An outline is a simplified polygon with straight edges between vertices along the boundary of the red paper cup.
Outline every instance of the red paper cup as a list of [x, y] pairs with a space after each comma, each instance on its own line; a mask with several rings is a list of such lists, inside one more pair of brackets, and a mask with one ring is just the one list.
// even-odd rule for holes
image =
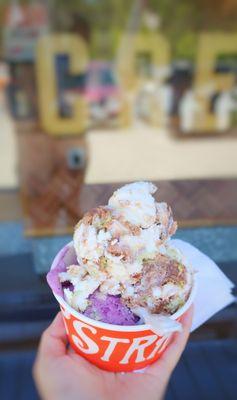
[[[142, 369], [158, 360], [171, 341], [173, 333], [168, 334], [164, 336], [158, 336], [148, 325], [122, 326], [105, 323], [91, 319], [78, 312], [68, 305], [62, 296], [53, 292], [60, 306], [63, 316], [66, 330], [71, 347], [80, 355], [87, 359], [88, 361], [102, 369], [114, 372], [127, 372]], [[54, 260], [52, 265], [51, 270], [58, 269], [58, 265], [64, 257], [66, 265], [71, 263], [70, 258], [76, 257], [72, 255], [73, 249], [72, 244], [69, 244], [60, 251]], [[194, 283], [192, 290], [188, 299], [184, 306], [170, 317], [178, 322], [192, 304], [195, 294], [196, 288], [196, 284]]]

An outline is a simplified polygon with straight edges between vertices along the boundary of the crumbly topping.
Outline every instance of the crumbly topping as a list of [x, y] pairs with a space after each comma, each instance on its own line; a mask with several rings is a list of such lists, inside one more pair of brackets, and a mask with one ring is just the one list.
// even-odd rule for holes
[[[69, 281], [74, 287], [71, 294], [67, 290], [66, 295], [69, 303], [83, 312], [87, 304], [88, 296], [98, 288], [102, 293], [121, 295], [128, 304], [132, 293], [136, 299], [140, 292], [145, 299], [141, 304], [157, 301], [160, 282], [176, 284], [179, 281], [185, 279], [185, 268], [178, 267], [178, 262], [173, 264], [164, 257], [167, 251], [166, 242], [176, 229], [176, 224], [173, 220], [172, 211], [166, 203], [157, 203], [152, 195], [156, 192], [156, 188], [151, 182], [139, 182], [126, 185], [114, 192], [110, 199], [107, 206], [100, 206], [87, 212], [75, 228], [73, 240], [79, 266], [69, 266], [66, 273], [59, 274], [61, 282]], [[169, 279], [165, 282], [165, 270], [169, 262], [168, 269], [171, 274]], [[157, 270], [156, 266], [160, 264], [165, 268], [156, 276]], [[176, 276], [177, 268], [181, 268], [178, 276]], [[147, 286], [151, 287], [148, 291], [142, 288]]]
[[[141, 307], [145, 307], [152, 313], [156, 313], [165, 312], [170, 313], [170, 311], [175, 312], [185, 301], [189, 293], [191, 285], [191, 273], [187, 267], [179, 260], [180, 254], [177, 253], [177, 259], [174, 258], [175, 249], [169, 249], [173, 256], [173, 258], [168, 255], [169, 250], [168, 248], [167, 255], [159, 254], [153, 259], [144, 261], [140, 280], [134, 285], [134, 291], [132, 295], [124, 294], [123, 297], [125, 304], [131, 308]], [[174, 305], [174, 299], [176, 302]]]
[[128, 184], [114, 192], [108, 203], [111, 207], [115, 208], [125, 220], [133, 224], [142, 228], [147, 228], [155, 223], [156, 217], [156, 203], [154, 197], [151, 195], [156, 192], [157, 188], [151, 183], [147, 182], [135, 182], [137, 183]]

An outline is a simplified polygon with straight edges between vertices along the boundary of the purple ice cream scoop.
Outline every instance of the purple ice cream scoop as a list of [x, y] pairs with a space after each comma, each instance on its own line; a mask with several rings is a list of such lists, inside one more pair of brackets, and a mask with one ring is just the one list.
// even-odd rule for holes
[[132, 313], [132, 312], [122, 301], [120, 296], [110, 295], [105, 295], [96, 290], [89, 298], [90, 305], [87, 308], [84, 313], [87, 317], [104, 322], [112, 324], [121, 325], [135, 325], [139, 321], [139, 317]]
[[56, 258], [53, 265], [53, 268], [51, 268], [47, 275], [47, 281], [50, 287], [54, 293], [60, 296], [64, 296], [63, 295], [62, 285], [59, 279], [59, 273], [67, 271], [66, 270], [66, 266], [65, 257], [67, 253], [69, 250], [69, 246], [65, 246], [59, 253]]
[[[124, 304], [119, 296], [109, 295], [105, 295], [96, 290], [89, 298], [89, 305], [83, 314], [90, 318], [111, 324], [122, 325], [135, 325], [139, 321], [139, 317], [133, 314], [131, 310]], [[63, 289], [67, 288], [73, 291], [74, 289], [73, 285], [68, 281], [61, 283], [59, 279], [59, 272], [66, 272], [66, 267], [72, 263], [76, 263], [74, 248], [67, 246], [64, 247], [59, 254], [53, 267], [47, 275], [47, 281], [53, 292], [58, 295], [63, 297]]]

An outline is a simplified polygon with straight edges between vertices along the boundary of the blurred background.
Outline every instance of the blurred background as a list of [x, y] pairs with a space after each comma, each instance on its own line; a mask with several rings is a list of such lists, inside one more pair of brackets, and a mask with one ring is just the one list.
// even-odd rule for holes
[[[159, 0], [40, 0], [0, 0], [0, 272], [0, 399], [38, 399], [30, 372], [40, 334], [56, 314], [57, 306], [45, 282], [45, 276], [57, 251], [71, 239], [74, 225], [86, 210], [100, 204], [105, 204], [113, 191], [122, 183], [137, 180], [151, 180], [158, 185], [157, 199], [169, 202], [180, 227], [176, 237], [189, 241], [210, 256], [236, 284], [237, 277], [237, 0]], [[192, 334], [191, 341], [173, 376], [167, 395], [169, 399], [236, 399], [237, 386], [234, 379], [237, 372], [237, 329], [236, 306], [234, 303]], [[180, 387], [189, 383], [185, 396]]]

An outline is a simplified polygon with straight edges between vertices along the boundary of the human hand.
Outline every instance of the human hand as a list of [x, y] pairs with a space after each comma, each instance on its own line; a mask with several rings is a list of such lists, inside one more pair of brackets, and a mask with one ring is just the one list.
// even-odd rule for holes
[[61, 313], [58, 314], [52, 323], [43, 334], [41, 340], [33, 371], [34, 378], [40, 395], [43, 400], [101, 400], [134, 399], [159, 400], [163, 398], [170, 376], [180, 357], [185, 347], [188, 338], [191, 325], [193, 310], [192, 306], [187, 313], [182, 317], [181, 321], [183, 328], [182, 333], [175, 333], [171, 343], [156, 363], [150, 366], [142, 373], [113, 373], [101, 370], [77, 354], [70, 348], [67, 347], [67, 338]]

